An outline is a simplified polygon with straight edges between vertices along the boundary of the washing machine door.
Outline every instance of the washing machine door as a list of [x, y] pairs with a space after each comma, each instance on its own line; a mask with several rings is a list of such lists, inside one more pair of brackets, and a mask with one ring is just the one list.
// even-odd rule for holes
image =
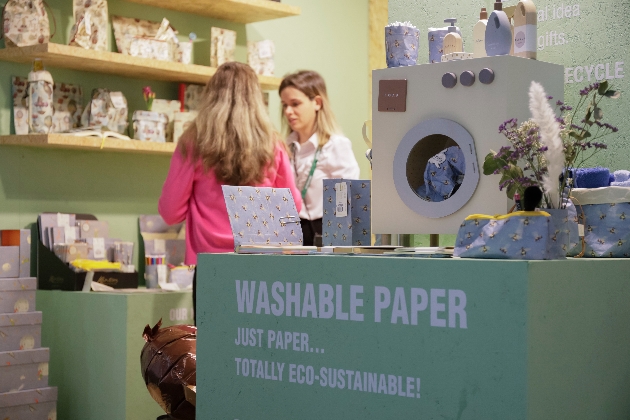
[[407, 206], [420, 215], [431, 218], [445, 217], [458, 211], [470, 200], [479, 182], [479, 171], [473, 138], [463, 126], [451, 120], [439, 118], [422, 121], [410, 130], [404, 137], [397, 148], [393, 163], [394, 182], [398, 195]]

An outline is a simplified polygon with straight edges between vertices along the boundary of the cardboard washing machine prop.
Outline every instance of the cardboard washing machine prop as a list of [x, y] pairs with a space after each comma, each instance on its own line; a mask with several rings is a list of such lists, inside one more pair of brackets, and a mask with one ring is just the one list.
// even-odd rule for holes
[[500, 175], [484, 176], [482, 172], [484, 157], [492, 150], [496, 151], [508, 144], [497, 128], [506, 120], [516, 118], [521, 122], [530, 118], [528, 91], [532, 80], [539, 82], [556, 101], [564, 98], [564, 70], [562, 66], [523, 58], [508, 56], [482, 58], [377, 70], [373, 71], [372, 154], [373, 175], [372, 188], [372, 230], [379, 233], [440, 234], [455, 234], [465, 217], [471, 214], [501, 214], [507, 211], [510, 204], [504, 191], [498, 191]]

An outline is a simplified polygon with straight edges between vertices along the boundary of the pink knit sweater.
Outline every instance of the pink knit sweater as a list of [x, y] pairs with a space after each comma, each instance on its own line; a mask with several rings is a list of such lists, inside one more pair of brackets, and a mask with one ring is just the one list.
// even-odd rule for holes
[[[186, 252], [185, 263], [191, 265], [197, 263], [197, 253], [222, 253], [234, 251], [234, 243], [220, 182], [215, 176], [214, 171], [204, 171], [202, 161], [193, 162], [184, 159], [178, 146], [172, 158], [168, 175], [164, 184], [158, 207], [160, 213], [168, 225], [186, 221]], [[301, 196], [295, 185], [292, 168], [286, 151], [279, 145], [275, 152], [275, 169], [268, 169], [262, 182], [256, 186], [283, 188], [290, 188], [298, 210], [301, 210]]]

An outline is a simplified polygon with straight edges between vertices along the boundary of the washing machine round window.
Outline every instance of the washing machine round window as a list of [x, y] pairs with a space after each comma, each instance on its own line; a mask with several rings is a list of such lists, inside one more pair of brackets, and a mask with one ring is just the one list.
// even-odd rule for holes
[[473, 138], [466, 129], [454, 121], [440, 118], [423, 121], [411, 129], [404, 137], [396, 151], [393, 163], [394, 183], [400, 198], [410, 209], [423, 216], [433, 218], [445, 217], [462, 208], [471, 198], [479, 182], [479, 173]]

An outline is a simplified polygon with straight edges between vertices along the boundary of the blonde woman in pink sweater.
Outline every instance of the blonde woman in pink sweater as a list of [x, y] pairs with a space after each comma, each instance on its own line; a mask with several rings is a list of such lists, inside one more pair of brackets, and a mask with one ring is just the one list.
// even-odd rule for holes
[[[182, 136], [172, 158], [170, 168], [159, 201], [159, 212], [167, 223], [172, 224], [186, 221], [186, 264], [197, 265], [197, 253], [221, 253], [234, 251], [234, 243], [221, 185], [256, 186], [290, 188], [299, 212], [301, 208], [301, 196], [295, 185], [292, 167], [283, 142], [270, 121], [256, 73], [247, 65], [231, 61], [219, 67], [206, 86], [204, 99], [195, 122]], [[196, 278], [193, 287], [193, 302], [195, 306]]]

